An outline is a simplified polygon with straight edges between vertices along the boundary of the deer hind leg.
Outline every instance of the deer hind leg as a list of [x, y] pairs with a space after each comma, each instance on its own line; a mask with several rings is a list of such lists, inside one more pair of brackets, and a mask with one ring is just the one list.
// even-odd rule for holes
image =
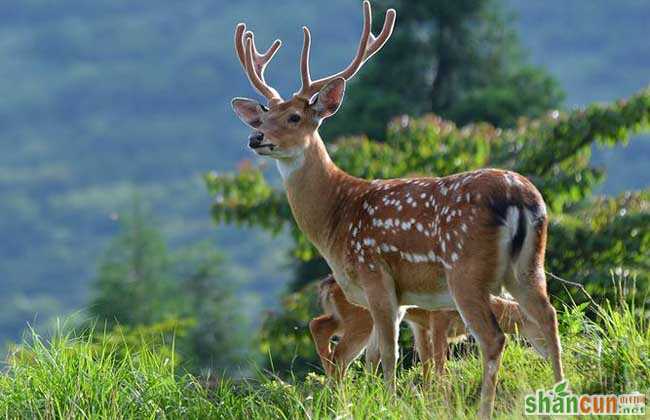
[[481, 399], [479, 413], [479, 418], [490, 418], [493, 409], [498, 372], [505, 343], [505, 335], [500, 328], [495, 316], [491, 310], [489, 302], [489, 291], [480, 286], [486, 284], [485, 278], [475, 275], [469, 275], [472, 269], [460, 276], [451, 274], [448, 278], [449, 289], [468, 330], [476, 339], [480, 347], [483, 361], [483, 379], [481, 389]]
[[334, 362], [330, 340], [339, 328], [340, 325], [338, 320], [331, 314], [329, 315], [323, 315], [311, 320], [309, 324], [310, 331], [325, 373], [330, 377], [334, 372]]
[[527, 232], [521, 253], [514, 261], [511, 272], [506, 276], [505, 283], [506, 288], [519, 304], [522, 311], [528, 319], [536, 323], [546, 342], [546, 349], [551, 360], [556, 382], [561, 381], [564, 377], [561, 359], [561, 346], [559, 337], [556, 311], [550, 302], [547, 292], [547, 287], [544, 269], [544, 254], [546, 238], [546, 220], [543, 219], [535, 224], [529, 220]]
[[343, 328], [343, 334], [333, 351], [333, 361], [336, 367], [336, 376], [339, 381], [344, 377], [350, 364], [362, 353], [367, 344], [373, 328], [372, 319], [369, 314], [366, 316], [360, 316], [353, 319], [346, 319]]
[[[540, 268], [534, 268], [530, 270], [515, 271], [514, 275], [506, 281], [506, 288], [512, 295], [518, 303], [526, 318], [536, 324], [537, 329], [529, 328], [525, 329], [526, 336], [539, 353], [543, 355], [547, 354], [551, 361], [556, 382], [561, 381], [564, 377], [561, 359], [561, 349], [556, 312], [550, 301], [546, 291], [546, 283], [544, 271]], [[543, 335], [546, 346], [542, 347], [538, 341], [539, 335]]]
[[378, 272], [367, 272], [363, 274], [362, 283], [376, 332], [381, 363], [385, 382], [390, 389], [394, 390], [395, 384], [398, 355], [398, 344], [399, 324], [401, 320], [401, 315], [396, 296], [394, 282], [391, 276], [382, 269]]

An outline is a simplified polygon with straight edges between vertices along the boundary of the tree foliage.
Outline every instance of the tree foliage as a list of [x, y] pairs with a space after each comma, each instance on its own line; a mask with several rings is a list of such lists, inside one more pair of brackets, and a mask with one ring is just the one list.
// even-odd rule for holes
[[385, 123], [395, 115], [408, 114], [412, 116], [433, 113], [463, 125], [471, 122], [482, 121], [501, 127], [513, 127], [520, 116], [537, 117], [560, 105], [564, 96], [558, 84], [545, 70], [527, 64], [515, 32], [508, 17], [497, 0], [429, 1], [384, 0], [377, 2], [381, 11], [394, 6], [399, 12], [399, 28], [381, 53], [368, 62], [358, 81], [353, 81], [352, 93], [334, 122], [324, 128], [325, 138], [352, 133], [364, 133], [377, 140], [385, 138]]
[[[389, 178], [416, 175], [444, 175], [489, 166], [514, 169], [531, 178], [541, 191], [549, 207], [550, 217], [547, 271], [582, 285], [597, 299], [612, 298], [617, 291], [612, 282], [613, 276], [634, 280], [641, 291], [636, 296], [641, 300], [646, 299], [650, 277], [650, 232], [646, 229], [650, 222], [650, 191], [623, 195], [617, 198], [594, 198], [592, 192], [605, 175], [602, 170], [590, 164], [591, 146], [596, 142], [609, 145], [625, 142], [632, 133], [648, 130], [650, 120], [650, 89], [646, 89], [625, 101], [566, 112], [553, 111], [537, 119], [520, 119], [516, 127], [509, 129], [498, 129], [486, 123], [472, 124], [462, 127], [433, 115], [414, 118], [403, 116], [392, 120], [387, 129], [385, 142], [376, 142], [364, 136], [343, 138], [329, 147], [334, 161], [349, 173], [366, 178]], [[294, 239], [294, 255], [307, 263], [300, 266], [291, 289], [296, 291], [329, 269], [294, 224], [284, 193], [266, 182], [260, 168], [244, 164], [237, 173], [225, 174], [210, 173], [205, 176], [209, 190], [216, 198], [212, 211], [215, 221], [260, 227], [277, 233], [289, 225]], [[262, 326], [263, 350], [269, 353], [279, 370], [291, 368], [298, 373], [315, 360], [306, 325], [314, 309], [309, 292], [297, 292], [286, 296], [282, 311], [269, 315]], [[549, 286], [554, 299], [584, 301], [587, 297], [563, 283], [550, 277]]]
[[223, 370], [247, 357], [248, 342], [241, 329], [247, 324], [235, 301], [231, 285], [224, 282], [222, 258], [210, 244], [202, 243], [172, 251], [168, 249], [162, 236], [150, 219], [151, 215], [136, 204], [132, 212], [121, 219], [121, 233], [113, 240], [100, 263], [96, 280], [93, 300], [89, 308], [90, 313], [115, 331], [112, 335], [150, 342], [156, 335], [168, 345], [175, 339], [177, 352], [184, 360], [184, 366], [194, 369], [205, 368]]

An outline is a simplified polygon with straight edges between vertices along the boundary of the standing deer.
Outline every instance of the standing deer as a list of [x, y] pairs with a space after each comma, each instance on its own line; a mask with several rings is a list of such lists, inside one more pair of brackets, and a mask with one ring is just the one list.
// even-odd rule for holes
[[363, 1], [363, 31], [354, 59], [343, 71], [312, 82], [309, 69], [310, 31], [304, 26], [304, 40], [300, 63], [302, 88], [286, 101], [265, 81], [264, 70], [282, 43], [276, 41], [263, 55], [256, 50], [253, 33], [240, 23], [235, 32], [236, 52], [253, 87], [268, 100], [268, 107], [249, 99], [237, 98], [231, 103], [238, 117], [254, 130], [249, 139], [249, 147], [259, 155], [274, 158], [283, 180], [291, 210], [298, 226], [326, 260], [349, 301], [369, 309], [376, 329], [384, 378], [390, 389], [394, 387], [400, 307], [415, 306], [428, 310], [457, 309], [468, 329], [480, 345], [484, 366], [479, 415], [491, 417], [497, 379], [505, 338], [490, 307], [490, 293], [495, 294], [504, 286], [516, 300], [527, 317], [543, 330], [556, 381], [563, 379], [556, 314], [548, 298], [544, 267], [547, 221], [546, 208], [540, 192], [525, 177], [509, 171], [486, 169], [437, 178], [416, 178], [367, 181], [347, 174], [333, 163], [318, 132], [319, 125], [337, 111], [343, 99], [346, 82], [386, 43], [394, 27], [396, 12], [388, 9], [381, 33], [376, 38], [371, 32], [371, 11], [369, 1]]
[[[319, 283], [319, 301], [324, 314], [312, 319], [309, 324], [311, 334], [326, 374], [341, 379], [345, 374], [350, 363], [366, 348], [366, 365], [372, 369], [377, 365], [379, 355], [375, 340], [371, 336], [373, 328], [372, 317], [366, 309], [348, 302], [333, 276], [329, 275]], [[457, 341], [465, 337], [467, 332], [459, 314], [454, 310], [429, 311], [417, 308], [409, 308], [404, 315], [404, 319], [413, 332], [416, 352], [422, 364], [423, 370], [423, 377], [426, 383], [430, 382], [432, 362], [435, 363], [436, 375], [443, 376], [447, 357], [448, 342]], [[507, 333], [519, 332], [528, 340], [542, 357], [546, 357], [543, 335], [538, 326], [523, 315], [517, 303], [500, 297], [490, 296], [490, 305], [502, 330]], [[332, 336], [339, 336], [339, 341], [333, 350], [331, 344]]]

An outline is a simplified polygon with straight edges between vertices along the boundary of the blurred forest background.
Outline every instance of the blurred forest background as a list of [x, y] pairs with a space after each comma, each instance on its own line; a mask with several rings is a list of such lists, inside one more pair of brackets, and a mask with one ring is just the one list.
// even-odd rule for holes
[[[305, 333], [312, 302], [302, 286], [326, 270], [291, 225], [273, 165], [262, 166], [245, 148], [248, 131], [229, 110], [231, 97], [254, 96], [233, 52], [234, 25], [244, 19], [255, 32], [261, 49], [278, 36], [285, 44], [268, 70], [268, 78], [285, 96], [297, 89], [301, 24], [310, 26], [314, 38], [312, 67], [318, 75], [340, 70], [352, 56], [360, 32], [361, 16], [359, 1], [283, 2], [200, 0], [186, 2], [106, 0], [6, 0], [0, 6], [0, 274], [0, 343], [18, 340], [28, 323], [46, 327], [58, 316], [78, 315], [80, 325], [98, 317], [103, 326], [156, 335], [178, 332], [180, 352], [197, 368], [227, 368], [270, 351], [284, 367], [313, 360]], [[642, 191], [650, 185], [650, 137], [634, 135], [626, 147], [618, 143], [633, 132], [647, 130], [650, 94], [643, 90], [650, 80], [649, 4], [637, 0], [573, 2], [508, 0], [408, 1], [373, 2], [378, 10], [389, 5], [398, 8], [398, 24], [393, 39], [348, 89], [342, 112], [325, 125], [323, 136], [333, 144], [336, 161], [355, 175], [384, 177], [423, 173], [439, 175], [489, 165], [514, 168], [535, 179], [554, 211], [548, 269], [574, 281], [587, 283], [594, 295], [607, 296], [610, 276], [632, 276], [647, 284], [649, 271], [648, 193], [619, 195], [625, 191]], [[445, 120], [427, 116], [387, 127], [394, 116], [406, 113], [416, 118], [433, 112]], [[446, 120], [462, 125], [484, 121], [502, 129], [480, 124], [461, 131]]]

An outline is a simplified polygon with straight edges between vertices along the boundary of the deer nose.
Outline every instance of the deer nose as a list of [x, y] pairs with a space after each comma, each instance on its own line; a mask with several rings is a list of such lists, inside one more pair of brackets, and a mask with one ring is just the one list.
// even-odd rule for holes
[[256, 131], [249, 136], [249, 146], [253, 148], [259, 146], [263, 140], [264, 139], [264, 135], [262, 132]]

